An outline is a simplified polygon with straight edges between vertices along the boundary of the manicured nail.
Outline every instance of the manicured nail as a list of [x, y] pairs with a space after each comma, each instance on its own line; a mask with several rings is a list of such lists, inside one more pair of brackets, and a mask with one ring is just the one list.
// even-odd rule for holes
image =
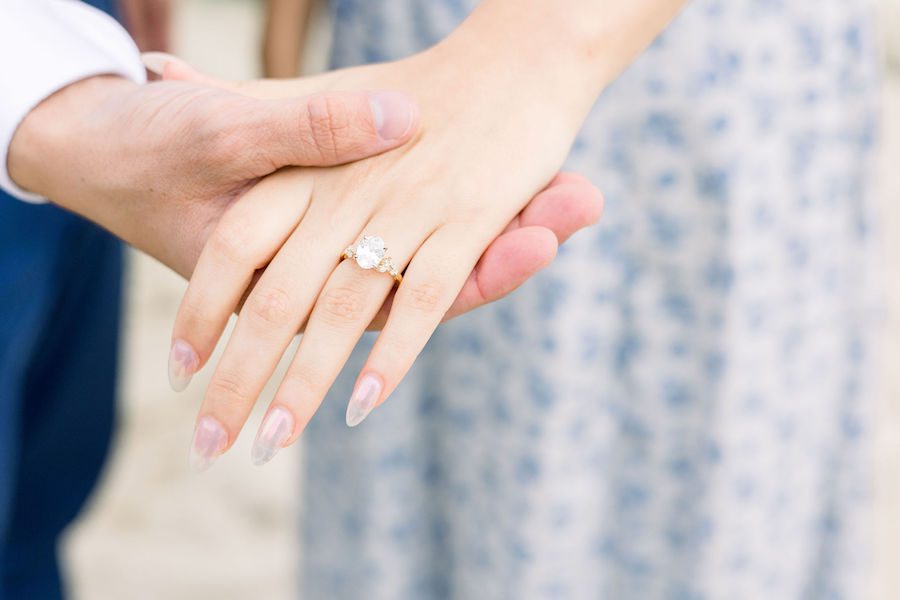
[[360, 379], [349, 401], [346, 413], [346, 424], [350, 427], [355, 427], [365, 419], [373, 409], [381, 394], [383, 386], [381, 379], [376, 376], [371, 374], [367, 374]]
[[269, 412], [262, 424], [251, 451], [251, 460], [254, 465], [260, 466], [270, 461], [284, 445], [293, 433], [294, 421], [292, 414], [283, 407], [277, 407]]
[[141, 54], [141, 59], [145, 67], [148, 71], [152, 72], [161, 77], [162, 77], [166, 64], [180, 59], [170, 54], [162, 52], [146, 52]]
[[179, 339], [174, 341], [170, 351], [168, 367], [168, 373], [170, 384], [173, 390], [177, 392], [183, 391], [191, 381], [192, 377], [199, 367], [199, 358], [196, 352], [191, 345], [184, 341]]
[[192, 469], [199, 472], [208, 469], [224, 450], [227, 444], [227, 434], [221, 424], [214, 418], [210, 416], [204, 416], [196, 424], [190, 452], [189, 463]]
[[376, 92], [369, 95], [369, 102], [378, 134], [383, 140], [392, 141], [404, 137], [412, 127], [416, 112], [415, 107], [407, 95], [397, 92]]

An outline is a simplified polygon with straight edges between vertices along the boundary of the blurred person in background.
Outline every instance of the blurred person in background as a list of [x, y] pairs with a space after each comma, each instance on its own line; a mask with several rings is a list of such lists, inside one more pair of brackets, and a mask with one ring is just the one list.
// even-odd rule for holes
[[[871, 10], [865, 0], [696, 1], [597, 102], [567, 163], [603, 185], [608, 200], [604, 226], [574, 238], [552, 267], [511, 298], [439, 329], [405, 381], [360, 429], [346, 430], [343, 410], [372, 342], [362, 344], [305, 435], [309, 447], [304, 475], [303, 598], [770, 598], [864, 598], [869, 556], [869, 454], [878, 299], [872, 275], [876, 250], [872, 186], [879, 75]], [[333, 68], [398, 59], [422, 50], [446, 37], [477, 3], [473, 0], [333, 0]], [[296, 66], [293, 17], [267, 46], [286, 48], [284, 57], [266, 56], [270, 74], [289, 74]], [[273, 0], [272, 14], [308, 14], [306, 0]]]
[[263, 46], [262, 59], [264, 76], [271, 78], [287, 78], [299, 76], [303, 51], [307, 41], [307, 34], [315, 0], [266, 0], [265, 32], [263, 38]]
[[172, 0], [118, 0], [118, 5], [122, 20], [138, 47], [142, 52], [155, 51], [165, 52], [170, 49]]

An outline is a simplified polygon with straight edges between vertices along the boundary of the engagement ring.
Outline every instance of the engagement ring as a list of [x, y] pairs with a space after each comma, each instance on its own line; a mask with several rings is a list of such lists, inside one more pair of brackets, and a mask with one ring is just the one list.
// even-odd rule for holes
[[386, 249], [382, 238], [375, 236], [364, 236], [358, 243], [347, 248], [342, 254], [342, 259], [354, 259], [359, 266], [364, 269], [374, 269], [380, 272], [389, 274], [397, 283], [401, 282], [403, 277], [390, 257], [386, 257]]

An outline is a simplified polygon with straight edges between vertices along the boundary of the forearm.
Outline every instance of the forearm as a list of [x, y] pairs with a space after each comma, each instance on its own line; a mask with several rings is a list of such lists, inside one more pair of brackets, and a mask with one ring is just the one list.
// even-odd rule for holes
[[122, 78], [111, 76], [98, 76], [79, 81], [64, 88], [46, 99], [29, 113], [17, 129], [9, 148], [8, 167], [11, 179], [22, 188], [48, 198], [68, 209], [97, 221], [103, 221], [105, 195], [97, 195], [103, 179], [114, 174], [107, 150], [115, 133], [90, 126], [97, 108], [114, 96], [129, 93], [139, 85]]
[[[159, 259], [181, 273], [188, 273], [203, 242], [193, 243], [191, 237], [198, 229], [196, 224], [212, 219], [216, 213], [214, 204], [198, 206], [189, 213], [179, 214], [172, 210], [166, 191], [167, 180], [181, 175], [154, 162], [153, 152], [145, 152], [142, 143], [155, 147], [150, 130], [132, 130], [133, 135], [126, 134], [125, 122], [110, 118], [121, 104], [136, 95], [142, 87], [125, 79], [112, 76], [99, 76], [82, 80], [60, 90], [35, 107], [20, 124], [9, 147], [8, 164], [10, 176], [16, 184], [100, 225], [120, 238]], [[141, 201], [147, 197], [158, 197], [159, 203]], [[211, 216], [205, 220], [201, 213], [206, 210]]]
[[[191, 244], [189, 226], [191, 215], [179, 217], [162, 205], [157, 213], [147, 212], [148, 203], [135, 201], [135, 195], [152, 190], [157, 184], [146, 178], [134, 179], [134, 173], [151, 170], [153, 166], [139, 150], [140, 139], [132, 139], [130, 144], [123, 134], [121, 125], [103, 121], [103, 116], [111, 114], [110, 105], [123, 97], [133, 95], [141, 86], [122, 78], [111, 76], [100, 76], [85, 79], [67, 86], [44, 100], [28, 114], [17, 129], [9, 148], [7, 164], [12, 181], [25, 190], [36, 193], [58, 205], [100, 225], [120, 238], [157, 258], [181, 273], [189, 273], [203, 242]], [[134, 190], [127, 190], [126, 179], [133, 179]], [[161, 177], [174, 176], [169, 172]]]
[[527, 95], [532, 99], [542, 99], [569, 116], [568, 124], [577, 130], [599, 94], [641, 53], [675, 16], [687, 0], [484, 0], [455, 32], [433, 50], [439, 53], [466, 54], [468, 62], [473, 65], [471, 76], [480, 77], [487, 81], [500, 79], [506, 82], [508, 96]]

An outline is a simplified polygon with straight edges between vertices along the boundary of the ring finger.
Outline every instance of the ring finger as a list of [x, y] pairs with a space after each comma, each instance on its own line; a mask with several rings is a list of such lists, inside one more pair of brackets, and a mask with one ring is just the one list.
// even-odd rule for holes
[[299, 348], [260, 428], [252, 453], [252, 461], [259, 466], [271, 459], [278, 450], [294, 441], [315, 413], [360, 338], [388, 296], [395, 282], [391, 274], [370, 267], [375, 259], [392, 258], [398, 271], [404, 267], [430, 232], [400, 231], [395, 224], [402, 222], [423, 222], [412, 219], [390, 219], [379, 217], [365, 228], [365, 233], [383, 233], [391, 245], [382, 258], [376, 251], [383, 243], [380, 238], [372, 241], [372, 248], [364, 248], [359, 262], [354, 259], [344, 260], [333, 273], [319, 297], [307, 323]]

